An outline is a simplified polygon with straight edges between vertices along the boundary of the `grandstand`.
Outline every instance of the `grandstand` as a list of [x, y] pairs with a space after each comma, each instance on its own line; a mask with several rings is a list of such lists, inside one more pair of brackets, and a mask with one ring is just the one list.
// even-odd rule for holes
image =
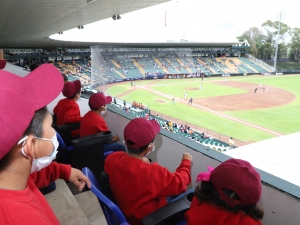
[[[71, 53], [67, 50], [58, 55], [53, 53], [49, 53], [45, 50], [29, 50], [25, 53], [21, 53], [13, 49], [8, 49], [4, 51], [7, 60], [15, 64], [25, 67], [29, 67], [29, 58], [32, 62], [37, 61], [49, 62], [59, 68], [62, 73], [67, 75], [71, 81], [75, 79], [80, 79], [85, 86], [98, 82], [93, 78], [92, 74], [103, 77], [105, 83], [110, 83], [118, 81], [140, 79], [150, 78], [156, 76], [161, 79], [166, 75], [199, 75], [203, 73], [206, 76], [216, 76], [226, 74], [235, 75], [268, 73], [270, 70], [248, 58], [244, 56], [239, 58], [236, 54], [235, 46], [211, 48], [209, 53], [205, 48], [196, 47], [194, 48], [176, 48], [174, 43], [174, 48], [144, 48], [142, 51], [137, 48], [111, 48], [95, 47], [100, 50], [99, 60], [90, 60], [87, 49], [79, 49], [75, 52]], [[245, 46], [245, 49], [241, 49], [239, 53], [247, 51]], [[229, 55], [236, 55], [235, 57]]]

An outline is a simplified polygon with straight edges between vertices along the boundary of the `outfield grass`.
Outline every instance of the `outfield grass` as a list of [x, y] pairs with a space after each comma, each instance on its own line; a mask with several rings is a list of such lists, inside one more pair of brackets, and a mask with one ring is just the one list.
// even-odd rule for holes
[[[200, 90], [200, 83], [198, 79], [196, 82], [189, 83], [185, 83], [185, 82], [181, 84], [179, 83], [171, 85], [166, 85], [159, 83], [152, 86], [151, 85], [151, 89], [179, 98], [183, 98], [184, 97], [184, 93], [187, 92], [188, 96], [188, 98], [193, 97], [194, 99], [197, 98], [201, 98], [217, 96], [225, 95], [240, 94], [245, 93], [248, 91], [241, 89], [228, 87], [210, 83], [206, 83], [208, 82], [202, 84], [202, 90]], [[196, 88], [196, 90], [187, 90], [187, 86], [188, 84], [188, 88]], [[176, 91], [173, 90], [176, 89]]]
[[[262, 131], [227, 119], [220, 116], [189, 107], [187, 104], [177, 102], [172, 106], [171, 100], [143, 90], [138, 89], [122, 97], [129, 102], [135, 101], [142, 102], [148, 105], [151, 109], [181, 120], [197, 125], [201, 126], [228, 136], [232, 136], [237, 139], [244, 141], [250, 141], [248, 140], [259, 141], [273, 137], [273, 135]], [[269, 94], [272, 94], [272, 86], [284, 89], [293, 93], [297, 96], [296, 101], [286, 105], [267, 109], [224, 112], [231, 116], [283, 134], [287, 134], [300, 131], [300, 121], [297, 116], [300, 115], [300, 76], [242, 76], [240, 77], [230, 77], [229, 80], [261, 84], [269, 86]], [[225, 78], [219, 77], [204, 79], [202, 91], [198, 90], [186, 90], [186, 88], [199, 88], [201, 79], [170, 79], [154, 81], [154, 80], [141, 81], [140, 85], [150, 84], [151, 89], [182, 99], [185, 91], [188, 92], [188, 97], [198, 98], [216, 96], [244, 93], [246, 92], [241, 89], [226, 87], [219, 85], [209, 83], [209, 81], [222, 80]], [[122, 93], [130, 89], [130, 83], [126, 82], [109, 88], [109, 94], [114, 96]], [[166, 104], [159, 103], [156, 99], [161, 99], [167, 102]]]
[[[106, 93], [112, 96], [116, 96], [125, 92], [131, 89], [131, 82], [129, 81], [125, 81], [127, 82], [123, 82], [117, 83], [119, 84], [108, 88]], [[155, 80], [140, 80], [140, 82], [136, 81], [135, 82], [136, 86], [140, 85], [140, 86], [149, 84], [150, 83], [155, 82]]]
[[[173, 106], [171, 100], [141, 89], [136, 90], [122, 97], [127, 100], [125, 101], [131, 102], [136, 101], [145, 103], [150, 109], [161, 112], [172, 117], [177, 118], [186, 122], [200, 126], [228, 136], [233, 136], [237, 139], [244, 141], [258, 141], [270, 138], [275, 136], [270, 134], [242, 124], [224, 118], [210, 113], [208, 112], [200, 111], [187, 105], [186, 103], [181, 103], [177, 102]], [[157, 99], [166, 101], [166, 103], [164, 104], [158, 102]]]
[[127, 91], [130, 90], [130, 86], [127, 85], [129, 84], [122, 83], [117, 84], [119, 85], [113, 86], [107, 89], [107, 94], [108, 94], [114, 97]]

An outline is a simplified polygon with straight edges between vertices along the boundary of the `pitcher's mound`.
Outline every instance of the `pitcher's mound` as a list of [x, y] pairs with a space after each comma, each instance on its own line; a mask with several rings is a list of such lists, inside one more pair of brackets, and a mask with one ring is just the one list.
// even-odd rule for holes
[[188, 87], [183, 89], [187, 90], [199, 90], [199, 88], [195, 88]]
[[161, 99], [155, 99], [155, 101], [156, 101], [163, 104], [167, 103], [167, 102]]

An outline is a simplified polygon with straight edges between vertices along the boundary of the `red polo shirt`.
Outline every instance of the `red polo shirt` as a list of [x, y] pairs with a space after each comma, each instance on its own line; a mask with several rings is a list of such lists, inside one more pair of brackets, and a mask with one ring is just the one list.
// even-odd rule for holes
[[12, 225], [21, 224], [25, 225], [29, 224], [48, 225], [59, 225], [60, 223], [57, 218], [48, 202], [39, 190], [38, 188], [46, 187], [51, 181], [55, 181], [57, 178], [61, 178], [67, 180], [69, 179], [71, 171], [71, 166], [69, 165], [59, 164], [54, 162], [47, 167], [37, 172], [31, 174], [28, 178], [27, 185], [24, 190], [14, 190], [0, 189], [0, 225]]
[[120, 208], [125, 215], [129, 223], [133, 225], [140, 225], [142, 218], [167, 204], [166, 197], [175, 196], [186, 191], [187, 185], [191, 183], [190, 168], [192, 163], [188, 160], [184, 159], [178, 167], [175, 172], [171, 172], [167, 169], [156, 163], [148, 164], [139, 159], [130, 156], [124, 152], [116, 152], [109, 155], [108, 156], [105, 162], [105, 171], [109, 176], [109, 180], [113, 194]]
[[93, 111], [90, 111], [86, 113], [82, 119], [80, 127], [80, 137], [88, 136], [89, 135], [96, 134], [100, 132], [108, 131], [109, 129], [103, 117]]
[[221, 207], [218, 207], [211, 204], [205, 202], [201, 204], [198, 199], [194, 197], [191, 204], [190, 209], [185, 213], [186, 225], [262, 225], [261, 221], [258, 221], [249, 216], [244, 214], [242, 211], [238, 213], [229, 212]]
[[[67, 98], [60, 100], [53, 110], [54, 113], [57, 117], [56, 125], [58, 126], [66, 124], [73, 123], [81, 122], [82, 118], [80, 115], [80, 109], [78, 105], [75, 100], [70, 99]], [[79, 129], [72, 131], [72, 137], [74, 137], [78, 135], [79, 133]]]

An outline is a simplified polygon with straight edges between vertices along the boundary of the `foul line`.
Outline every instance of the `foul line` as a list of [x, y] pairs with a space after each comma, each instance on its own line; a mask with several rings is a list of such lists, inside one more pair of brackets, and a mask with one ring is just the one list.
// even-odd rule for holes
[[[184, 82], [173, 83], [163, 84], [159, 84], [159, 81], [163, 81], [161, 80], [156, 80], [158, 84], [153, 84], [149, 85], [147, 84], [141, 87], [148, 86], [167, 86], [174, 85], [189, 84], [197, 82], [201, 83], [203, 82], [207, 83], [218, 82], [223, 82], [226, 77], [222, 79], [216, 79], [210, 80], [210, 78], [205, 78], [202, 82], [201, 78], [185, 78], [188, 79], [195, 79], [194, 81]], [[280, 75], [266, 76], [260, 77], [256, 75], [254, 76], [256, 77], [250, 77], [251, 75], [247, 76], [249, 77], [244, 76], [243, 78], [239, 77], [231, 77], [233, 78], [228, 77], [228, 82], [233, 81], [238, 81], [251, 80], [260, 79], [277, 78], [285, 78], [288, 76]], [[300, 76], [298, 75], [287, 75], [290, 76]], [[172, 80], [174, 80], [173, 78]]]
[[[277, 136], [281, 136], [283, 135], [278, 133], [267, 129], [253, 124], [227, 115], [210, 109], [199, 105], [197, 104], [192, 105], [194, 106], [204, 110], [208, 111], [212, 113], [226, 118], [243, 124], [250, 126], [263, 131], [273, 134]], [[166, 94], [150, 89], [146, 87], [142, 87], [142, 88], [155, 93], [162, 96], [167, 98], [171, 98], [172, 100], [172, 96]], [[182, 102], [188, 103], [188, 102], [179, 98], [175, 98], [175, 100], [184, 101]]]

